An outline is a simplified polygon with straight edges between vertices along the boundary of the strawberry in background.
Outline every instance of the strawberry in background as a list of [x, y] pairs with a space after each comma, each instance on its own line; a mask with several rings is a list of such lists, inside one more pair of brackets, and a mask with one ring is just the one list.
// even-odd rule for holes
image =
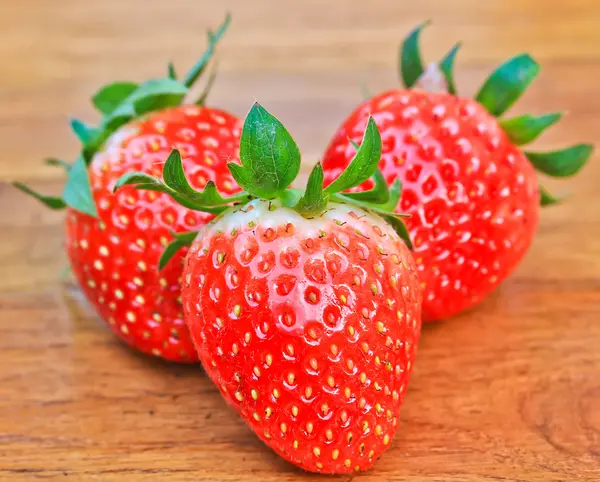
[[211, 180], [224, 192], [231, 194], [239, 190], [226, 167], [227, 162], [238, 158], [241, 121], [225, 111], [205, 106], [206, 96], [214, 80], [214, 71], [208, 78], [205, 89], [197, 100], [190, 98], [190, 90], [206, 70], [217, 43], [228, 27], [229, 15], [216, 32], [209, 32], [208, 49], [186, 75], [179, 79], [170, 63], [167, 76], [142, 83], [118, 82], [102, 87], [92, 100], [102, 117], [99, 125], [93, 127], [74, 119], [71, 124], [82, 145], [81, 155], [72, 163], [52, 159], [50, 163], [65, 169], [67, 177], [62, 197], [40, 195], [20, 183], [13, 183], [16, 187], [38, 199], [51, 209], [66, 209], [66, 249], [73, 272], [86, 297], [101, 317], [121, 339], [139, 351], [177, 362], [196, 362], [197, 356], [184, 321], [180, 293], [182, 262], [186, 247], [159, 271], [159, 260], [165, 248], [174, 238], [173, 233], [195, 229], [213, 218], [212, 214], [195, 212], [173, 201], [168, 195], [153, 191], [138, 191], [130, 186], [113, 195], [113, 188], [118, 178], [126, 173], [136, 171], [160, 175], [165, 159], [174, 147], [180, 151], [191, 182], [196, 188], [202, 188]]
[[[453, 64], [459, 45], [453, 47], [440, 63], [424, 70], [417, 42], [424, 23], [408, 36], [401, 48], [401, 75], [405, 88], [384, 92], [361, 103], [342, 124], [331, 141], [323, 157], [326, 182], [330, 182], [347, 166], [355, 151], [353, 143], [359, 140], [369, 116], [373, 116], [381, 132], [383, 146], [380, 168], [388, 183], [398, 177], [404, 186], [399, 211], [412, 215], [405, 220], [410, 233], [423, 291], [423, 320], [428, 321], [447, 318], [475, 306], [497, 287], [517, 266], [530, 246], [537, 228], [540, 207], [559, 201], [538, 184], [537, 172], [560, 179], [577, 173], [590, 157], [592, 145], [580, 144], [553, 152], [536, 152], [523, 149], [562, 117], [560, 113], [500, 118], [524, 92], [540, 71], [538, 64], [527, 54], [518, 55], [501, 65], [485, 82], [474, 99], [458, 96], [453, 76]], [[353, 190], [358, 191], [369, 189], [371, 184], [367, 182]]]

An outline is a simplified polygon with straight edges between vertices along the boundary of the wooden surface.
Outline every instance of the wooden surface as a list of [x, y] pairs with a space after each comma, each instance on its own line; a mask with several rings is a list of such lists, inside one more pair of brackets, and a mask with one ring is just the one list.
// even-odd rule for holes
[[[564, 109], [571, 113], [537, 144], [546, 149], [574, 141], [596, 141], [600, 130], [600, 3], [596, 0], [452, 0], [388, 1], [180, 0], [4, 0], [0, 9], [0, 181], [18, 178], [46, 191], [59, 190], [60, 172], [39, 164], [46, 155], [75, 156], [76, 145], [65, 124], [68, 113], [94, 120], [87, 98], [108, 79], [142, 79], [163, 69], [170, 57], [184, 70], [203, 48], [205, 27], [219, 23], [226, 7], [235, 15], [231, 30], [220, 50], [221, 74], [211, 102], [243, 116], [255, 97], [281, 118], [298, 139], [308, 164], [316, 160], [338, 123], [360, 98], [358, 83], [365, 79], [373, 92], [396, 85], [395, 60], [397, 42], [410, 27], [429, 17], [436, 21], [422, 41], [430, 59], [439, 58], [459, 37], [466, 42], [458, 60], [461, 91], [471, 94], [492, 67], [511, 53], [528, 50], [543, 63], [543, 72], [517, 109], [536, 113]], [[361, 481], [547, 481], [600, 480], [600, 160], [597, 155], [579, 178], [549, 187], [573, 193], [565, 205], [544, 211], [535, 245], [516, 273], [477, 310], [446, 322], [425, 327], [398, 437], [372, 471], [355, 477]], [[174, 366], [136, 355], [118, 343], [84, 303], [75, 288], [62, 282], [62, 214], [49, 212], [3, 183], [0, 189], [0, 480], [256, 481], [355, 480], [351, 477], [325, 478], [301, 473], [266, 449], [223, 402], [199, 368]]]

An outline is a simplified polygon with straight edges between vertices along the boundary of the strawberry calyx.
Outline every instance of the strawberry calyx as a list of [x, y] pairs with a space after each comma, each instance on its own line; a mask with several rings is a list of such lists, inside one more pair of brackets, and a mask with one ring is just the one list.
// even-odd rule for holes
[[210, 73], [204, 89], [198, 99], [191, 101], [187, 98], [193, 86], [206, 70], [214, 54], [216, 46], [230, 24], [231, 16], [227, 14], [224, 21], [215, 32], [208, 30], [208, 47], [200, 58], [179, 81], [173, 63], [169, 63], [166, 77], [149, 80], [143, 83], [124, 81], [115, 82], [102, 87], [92, 96], [92, 103], [103, 117], [97, 126], [92, 126], [78, 119], [71, 119], [70, 123], [72, 130], [82, 145], [80, 153], [76, 160], [72, 163], [57, 159], [46, 159], [47, 164], [63, 168], [67, 174], [67, 179], [61, 196], [47, 196], [36, 192], [19, 182], [12, 182], [15, 187], [37, 199], [51, 209], [63, 209], [67, 207], [97, 218], [97, 212], [91, 189], [87, 171], [94, 154], [100, 150], [108, 138], [120, 127], [151, 112], [181, 105], [185, 102], [197, 105], [203, 105], [215, 79], [215, 69]]
[[[474, 98], [495, 118], [503, 115], [524, 93], [539, 73], [541, 67], [529, 54], [519, 54], [501, 64], [487, 79]], [[431, 79], [432, 76], [441, 75], [443, 79], [443, 90], [452, 95], [458, 95], [453, 73], [455, 57], [461, 45], [457, 43], [438, 64], [432, 64], [429, 69], [424, 68], [419, 45], [419, 40], [422, 30], [432, 22], [428, 21], [421, 24], [408, 34], [400, 49], [400, 78], [406, 88], [424, 88], [430, 90], [429, 85], [439, 86], [438, 79]], [[548, 152], [534, 152], [524, 151], [525, 155], [537, 171], [552, 177], [566, 177], [576, 174], [588, 161], [593, 151], [592, 144], [582, 143], [567, 148]], [[498, 119], [499, 124], [511, 141], [518, 146], [527, 145], [536, 139], [551, 126], [557, 123], [562, 117], [562, 113], [550, 113], [537, 116], [527, 114], [505, 119]], [[560, 202], [540, 186], [540, 202], [544, 206]]]
[[[321, 164], [317, 163], [311, 172], [304, 191], [289, 187], [300, 171], [301, 159], [299, 148], [290, 134], [280, 121], [256, 102], [246, 117], [241, 136], [240, 149], [241, 164], [229, 163], [228, 169], [244, 191], [229, 197], [221, 197], [214, 183], [208, 182], [201, 192], [193, 188], [186, 178], [180, 153], [174, 149], [164, 163], [162, 179], [140, 172], [127, 173], [117, 180], [114, 191], [126, 185], [132, 185], [137, 189], [158, 191], [169, 195], [177, 202], [187, 208], [219, 215], [234, 205], [245, 204], [253, 199], [280, 200], [283, 205], [310, 219], [325, 212], [330, 201], [354, 205], [378, 215], [390, 223], [401, 238], [411, 247], [410, 237], [402, 219], [404, 215], [394, 212], [401, 195], [401, 184], [398, 179], [389, 187], [378, 167], [381, 156], [381, 138], [373, 118], [369, 117], [362, 141], [349, 165], [327, 188], [323, 186], [324, 175]], [[178, 249], [194, 240], [197, 232], [174, 235], [176, 240], [167, 247], [159, 263], [159, 268], [165, 265]], [[372, 177], [375, 186], [369, 191], [358, 193], [344, 192], [361, 184]]]

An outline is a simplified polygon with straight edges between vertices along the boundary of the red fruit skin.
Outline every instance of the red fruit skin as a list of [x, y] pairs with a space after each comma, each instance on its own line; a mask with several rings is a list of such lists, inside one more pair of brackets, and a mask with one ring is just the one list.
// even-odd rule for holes
[[94, 157], [88, 170], [99, 217], [95, 219], [72, 209], [68, 210], [66, 221], [66, 249], [73, 271], [88, 300], [118, 336], [139, 351], [176, 362], [196, 362], [198, 358], [184, 322], [180, 294], [180, 282], [185, 249], [180, 251], [162, 271], [158, 271], [158, 261], [166, 245], [172, 240], [171, 231], [179, 232], [196, 230], [214, 216], [182, 208], [167, 195], [151, 191], [139, 191], [128, 185], [113, 194], [112, 190], [118, 178], [127, 172], [140, 171], [161, 177], [163, 164], [174, 147], [180, 150], [189, 181], [195, 188], [202, 188], [208, 180], [214, 180], [224, 194], [240, 191], [226, 168], [227, 161], [238, 159], [241, 121], [230, 114], [216, 109], [191, 106], [183, 106], [155, 112], [118, 130], [107, 142], [103, 150]]
[[[476, 305], [498, 286], [516, 267], [530, 246], [538, 224], [540, 196], [535, 171], [523, 153], [512, 144], [495, 119], [478, 102], [442, 93], [429, 93], [421, 91], [396, 90], [383, 93], [361, 104], [342, 124], [325, 152], [323, 159], [326, 182], [330, 182], [347, 166], [355, 151], [348, 140], [360, 141], [369, 114], [373, 115], [382, 137], [382, 158], [380, 167], [388, 182], [400, 177], [404, 191], [397, 211], [411, 215], [406, 221], [414, 246], [414, 254], [424, 293], [423, 321], [443, 319], [455, 315]], [[358, 190], [370, 187], [366, 182]]]
[[265, 443], [287, 460], [309, 471], [328, 473], [344, 473], [368, 469], [388, 446], [397, 429], [399, 409], [403, 401], [415, 356], [420, 330], [420, 310], [421, 296], [414, 261], [407, 247], [385, 222], [356, 208], [331, 203], [326, 213], [309, 221], [290, 210], [265, 201], [255, 200], [243, 209], [203, 228], [188, 254], [184, 269], [182, 295], [186, 320], [206, 371], [226, 399]]

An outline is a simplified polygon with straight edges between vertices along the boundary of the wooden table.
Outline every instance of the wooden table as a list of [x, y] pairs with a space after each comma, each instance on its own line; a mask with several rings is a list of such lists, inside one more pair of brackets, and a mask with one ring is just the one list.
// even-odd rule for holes
[[[142, 79], [163, 71], [169, 58], [184, 68], [204, 49], [204, 28], [218, 24], [226, 7], [234, 13], [232, 28], [220, 50], [221, 74], [211, 102], [243, 116], [255, 97], [281, 118], [299, 140], [308, 165], [317, 158], [337, 124], [360, 99], [358, 84], [364, 79], [373, 91], [396, 85], [395, 57], [398, 41], [413, 26], [427, 17], [436, 20], [422, 41], [430, 59], [439, 58], [458, 38], [466, 42], [459, 58], [461, 91], [470, 95], [495, 63], [520, 50], [530, 51], [545, 66], [541, 76], [516, 110], [538, 113], [565, 108], [570, 114], [538, 143], [543, 149], [578, 141], [595, 141], [600, 131], [600, 5], [597, 0], [398, 1], [248, 0], [227, 1], [143, 0], [5, 0], [0, 12], [0, 180], [19, 179], [47, 192], [60, 190], [60, 172], [39, 162], [46, 155], [75, 156], [77, 146], [66, 125], [67, 114], [94, 120], [88, 96], [110, 78]], [[544, 211], [536, 242], [517, 272], [479, 308], [459, 318], [424, 327], [415, 373], [402, 414], [403, 424], [391, 448], [371, 472], [356, 476], [357, 481], [545, 481], [600, 480], [600, 160], [597, 156], [578, 178], [548, 186], [573, 193], [564, 205]], [[350, 476], [328, 479], [302, 473], [267, 450], [223, 401], [199, 368], [168, 365], [133, 353], [120, 344], [96, 318], [74, 287], [59, 278], [65, 262], [62, 252], [62, 214], [49, 212], [3, 183], [0, 187], [0, 480], [256, 481], [355, 480]]]

